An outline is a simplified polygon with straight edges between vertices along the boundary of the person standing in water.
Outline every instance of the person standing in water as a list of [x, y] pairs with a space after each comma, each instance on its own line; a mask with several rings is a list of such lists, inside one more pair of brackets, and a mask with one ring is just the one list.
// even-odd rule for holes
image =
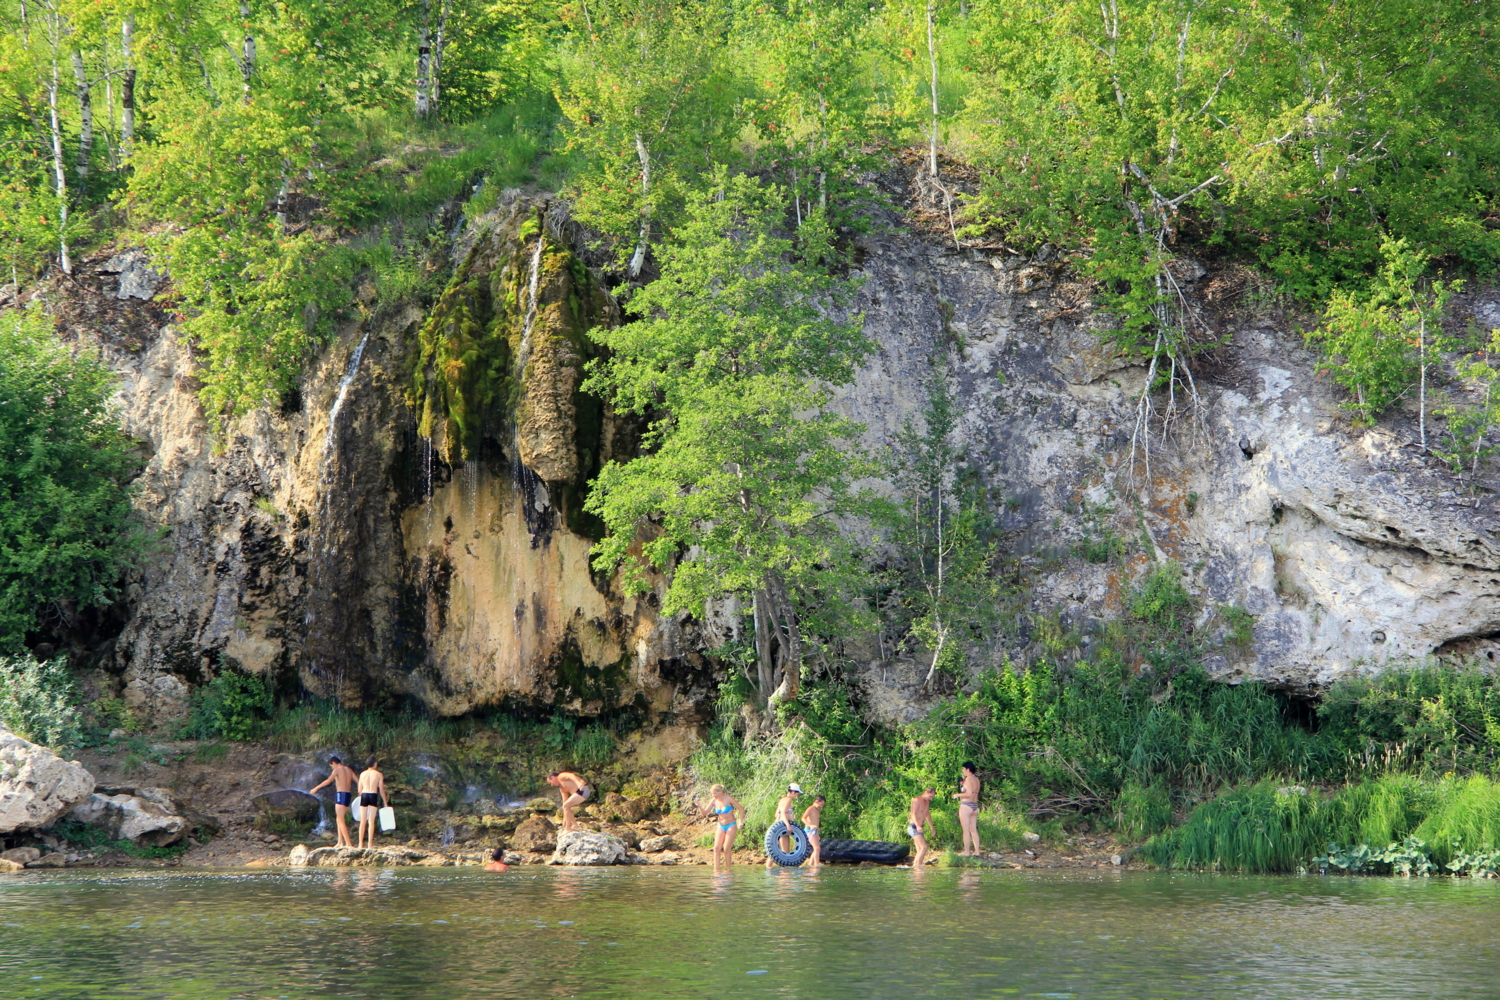
[[923, 792], [911, 800], [907, 833], [912, 839], [917, 849], [913, 864], [914, 870], [921, 870], [925, 862], [928, 850], [928, 841], [923, 835], [924, 830], [930, 835], [935, 838], [930, 811], [930, 804], [936, 793], [934, 787], [928, 786]]
[[484, 867], [485, 871], [500, 873], [507, 872], [509, 867], [504, 860], [504, 850], [498, 846], [492, 853], [490, 860]]
[[721, 864], [727, 869], [732, 866], [732, 849], [738, 830], [745, 818], [745, 810], [722, 784], [716, 784], [711, 787], [712, 805], [712, 813], [715, 819], [717, 828], [714, 835], [713, 852], [713, 867], [715, 872], [719, 871]]
[[[375, 836], [378, 829], [378, 808], [383, 808], [388, 804], [383, 773], [378, 770], [378, 761], [375, 756], [367, 758], [365, 770], [361, 772], [358, 779], [359, 803], [361, 811], [359, 827], [360, 847], [375, 848]], [[365, 842], [368, 830], [368, 844]]]
[[[790, 833], [794, 825], [792, 814], [793, 805], [796, 799], [802, 792], [800, 785], [794, 782], [789, 785], [787, 793], [779, 800], [777, 808], [771, 822], [772, 827], [778, 822], [784, 823], [786, 831]], [[789, 836], [785, 834], [777, 841], [783, 851], [787, 851]], [[768, 853], [765, 865], [767, 869], [776, 867]]]
[[563, 771], [550, 774], [546, 779], [548, 784], [560, 788], [561, 800], [562, 821], [561, 831], [566, 832], [576, 828], [574, 809], [588, 799], [591, 793], [589, 787], [583, 778], [575, 773]]
[[810, 867], [815, 869], [821, 866], [821, 841], [820, 832], [821, 812], [826, 802], [826, 797], [820, 794], [815, 796], [813, 803], [802, 813], [801, 822], [809, 839], [812, 849], [810, 860]]
[[963, 762], [962, 768], [961, 791], [954, 794], [958, 801], [958, 815], [963, 837], [963, 849], [959, 856], [978, 856], [981, 852], [981, 848], [977, 825], [981, 784], [973, 762]]
[[347, 814], [352, 801], [353, 791], [357, 778], [355, 772], [343, 763], [338, 755], [329, 756], [331, 775], [309, 791], [316, 796], [318, 791], [332, 783], [335, 788], [335, 805], [337, 836], [336, 847], [353, 847], [347, 824]]

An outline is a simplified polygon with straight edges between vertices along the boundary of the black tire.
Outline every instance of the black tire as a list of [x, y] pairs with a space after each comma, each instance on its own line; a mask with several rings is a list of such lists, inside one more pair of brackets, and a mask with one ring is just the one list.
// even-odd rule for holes
[[[805, 830], [799, 826], [793, 825], [788, 832], [784, 821], [778, 821], [767, 830], [764, 844], [767, 855], [776, 864], [783, 867], [796, 867], [804, 863], [811, 854], [811, 845]], [[792, 838], [794, 842], [793, 850], [789, 853], [781, 850], [779, 840], [784, 836]]]
[[894, 865], [906, 860], [910, 852], [909, 844], [901, 843], [836, 839], [822, 841], [821, 858], [826, 863], [856, 863], [868, 862], [886, 865]]

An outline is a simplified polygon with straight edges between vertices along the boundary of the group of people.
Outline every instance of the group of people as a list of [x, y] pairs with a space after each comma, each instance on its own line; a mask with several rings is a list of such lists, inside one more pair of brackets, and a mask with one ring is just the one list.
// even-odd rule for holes
[[[346, 819], [356, 791], [360, 797], [359, 847], [374, 847], [378, 826], [377, 801], [381, 809], [388, 805], [384, 777], [374, 756], [367, 758], [364, 770], [357, 774], [336, 755], [329, 757], [331, 772], [328, 778], [310, 790], [312, 795], [331, 784], [335, 787], [336, 846], [353, 848]], [[782, 850], [789, 850], [790, 833], [795, 825], [800, 825], [810, 845], [809, 866], [815, 869], [822, 865], [821, 815], [827, 798], [819, 793], [801, 814], [799, 824], [793, 822], [794, 807], [804, 790], [793, 781], [778, 802], [771, 824], [782, 823], [786, 832], [781, 839]], [[711, 787], [712, 813], [716, 826], [713, 844], [713, 870], [731, 867], [734, 842], [748, 815], [744, 807], [721, 783]], [[956, 798], [964, 847], [959, 856], [976, 856], [981, 852], [978, 818], [981, 783], [974, 763], [965, 761]], [[906, 831], [916, 850], [912, 867], [921, 869], [929, 853], [928, 837], [935, 837], [930, 807], [937, 791], [930, 785], [911, 800]], [[591, 796], [591, 787], [580, 775], [567, 771], [549, 773], [545, 781], [560, 791], [563, 833], [577, 828], [576, 809]], [[487, 870], [507, 871], [502, 850], [496, 849]], [[775, 865], [769, 854], [764, 865], [769, 869]]]
[[347, 819], [356, 790], [359, 796], [359, 848], [374, 847], [378, 821], [378, 809], [389, 806], [383, 774], [378, 768], [379, 761], [374, 755], [367, 758], [364, 770], [358, 774], [343, 762], [340, 756], [334, 755], [329, 758], [331, 770], [330, 776], [309, 791], [314, 794], [331, 784], [335, 787], [335, 810], [337, 833], [336, 847], [355, 847], [350, 838]]
[[[716, 823], [713, 846], [713, 867], [716, 871], [731, 866], [734, 841], [747, 816], [746, 810], [722, 783], [711, 787], [711, 812]], [[978, 829], [979, 802], [981, 782], [973, 762], [963, 762], [960, 790], [952, 795], [958, 802], [958, 815], [964, 847], [958, 856], [978, 856], [982, 850]], [[916, 849], [912, 867], [920, 868], [925, 864], [929, 850], [928, 837], [935, 837], [930, 805], [936, 795], [936, 788], [929, 786], [911, 800], [906, 831]], [[810, 866], [817, 869], [822, 863], [821, 813], [826, 804], [825, 796], [818, 794], [801, 814], [800, 823], [811, 847]], [[799, 783], [792, 782], [778, 802], [771, 824], [782, 823], [789, 834], [793, 826], [794, 805], [803, 793]], [[789, 850], [789, 835], [783, 835], [780, 841], [783, 850]], [[769, 855], [764, 863], [768, 869], [775, 865]]]

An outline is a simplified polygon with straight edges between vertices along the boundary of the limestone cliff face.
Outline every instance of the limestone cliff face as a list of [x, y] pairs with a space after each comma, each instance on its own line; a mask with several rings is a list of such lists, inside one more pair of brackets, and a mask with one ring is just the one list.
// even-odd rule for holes
[[[1157, 559], [1175, 559], [1204, 608], [1197, 627], [1223, 635], [1222, 607], [1237, 604], [1256, 616], [1251, 646], [1226, 645], [1208, 664], [1225, 678], [1255, 677], [1306, 690], [1348, 671], [1378, 667], [1389, 660], [1454, 653], [1494, 656], [1500, 645], [1500, 544], [1492, 492], [1466, 492], [1440, 461], [1419, 454], [1412, 414], [1398, 413], [1375, 428], [1354, 429], [1291, 323], [1278, 313], [1241, 304], [1244, 277], [1207, 275], [1200, 266], [1182, 276], [1229, 343], [1198, 381], [1203, 404], [1166, 428], [1152, 423], [1150, 470], [1138, 461], [1133, 473], [1143, 501], [1139, 516], [1128, 498], [1131, 439], [1146, 371], [1103, 347], [1096, 331], [1109, 325], [1064, 260], [965, 251], [908, 234], [869, 245], [860, 302], [880, 351], [838, 405], [867, 424], [871, 445], [889, 447], [902, 420], [918, 411], [933, 351], [949, 352], [952, 384], [963, 409], [963, 445], [1006, 501], [1003, 519], [1009, 549], [1029, 562], [1042, 582], [1030, 599], [1033, 612], [1060, 609], [1066, 622], [1082, 627], [1119, 614], [1127, 588]], [[918, 673], [880, 662], [871, 690], [896, 717], [914, 698]], [[1149, 535], [1123, 563], [1093, 564], [1073, 554], [1080, 539], [1108, 530], [1133, 543], [1142, 537], [1142, 519]], [[1500, 294], [1492, 289], [1465, 300], [1453, 321], [1500, 326]]]
[[[170, 326], [106, 348], [121, 372], [124, 424], [152, 453], [142, 484], [141, 513], [166, 531], [160, 547], [130, 587], [125, 631], [95, 658], [98, 682], [163, 720], [181, 711], [188, 688], [228, 663], [355, 704], [409, 694], [448, 714], [508, 701], [594, 714], [630, 705], [702, 718], [714, 690], [695, 630], [657, 618], [655, 595], [631, 599], [588, 565], [591, 522], [579, 509], [586, 481], [605, 459], [629, 455], [633, 430], [579, 390], [588, 324], [618, 321], [614, 305], [579, 262], [559, 206], [517, 198], [467, 231], [453, 281], [435, 307], [363, 310], [306, 376], [299, 408], [253, 412], [217, 437], [198, 406], [192, 353]], [[1491, 494], [1473, 495], [1413, 447], [1404, 418], [1354, 431], [1286, 319], [1236, 303], [1232, 279], [1183, 274], [1230, 344], [1200, 382], [1202, 405], [1167, 428], [1151, 425], [1151, 470], [1135, 467], [1142, 505], [1128, 499], [1130, 441], [1145, 370], [1099, 346], [1105, 323], [1065, 260], [966, 250], [901, 229], [863, 244], [860, 308], [880, 349], [836, 404], [866, 424], [869, 444], [888, 449], [903, 421], [919, 413], [935, 352], [948, 356], [969, 458], [1004, 498], [1006, 545], [1036, 570], [1032, 608], [1081, 626], [1117, 615], [1130, 585], [1158, 559], [1176, 560], [1203, 607], [1199, 630], [1223, 631], [1222, 606], [1238, 604], [1256, 616], [1252, 645], [1226, 645], [1210, 664], [1220, 674], [1311, 688], [1345, 671], [1433, 652], [1493, 653], [1500, 645], [1500, 549]], [[918, 703], [916, 665], [882, 660], [872, 643], [866, 681], [885, 715], [908, 716]], [[1098, 565], [1072, 554], [1084, 535], [1111, 530], [1135, 543], [1129, 557]], [[1473, 295], [1462, 308], [1482, 324], [1500, 324], [1500, 296]], [[992, 656], [1025, 656], [1026, 634]]]
[[[93, 683], [162, 723], [183, 713], [190, 688], [230, 665], [354, 705], [412, 695], [444, 714], [500, 704], [551, 706], [589, 715], [630, 707], [692, 715], [713, 691], [694, 647], [677, 623], [657, 620], [655, 595], [625, 597], [589, 565], [588, 519], [580, 510], [583, 478], [630, 433], [577, 391], [585, 355], [583, 330], [613, 307], [569, 250], [545, 203], [514, 200], [475, 227], [450, 289], [433, 309], [363, 307], [304, 379], [299, 408], [257, 410], [216, 435], [199, 406], [193, 352], [167, 324], [126, 345], [98, 339], [120, 372], [123, 426], [146, 443], [152, 456], [140, 482], [140, 513], [164, 535], [128, 591], [124, 632], [94, 657]], [[534, 247], [541, 266], [528, 267]]]

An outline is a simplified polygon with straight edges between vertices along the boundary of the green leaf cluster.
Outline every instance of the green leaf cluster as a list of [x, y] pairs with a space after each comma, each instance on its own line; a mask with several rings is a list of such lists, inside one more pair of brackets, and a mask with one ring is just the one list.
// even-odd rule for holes
[[77, 704], [78, 698], [73, 678], [64, 657], [42, 662], [26, 654], [0, 657], [0, 723], [23, 738], [63, 753], [80, 746], [83, 736]]

